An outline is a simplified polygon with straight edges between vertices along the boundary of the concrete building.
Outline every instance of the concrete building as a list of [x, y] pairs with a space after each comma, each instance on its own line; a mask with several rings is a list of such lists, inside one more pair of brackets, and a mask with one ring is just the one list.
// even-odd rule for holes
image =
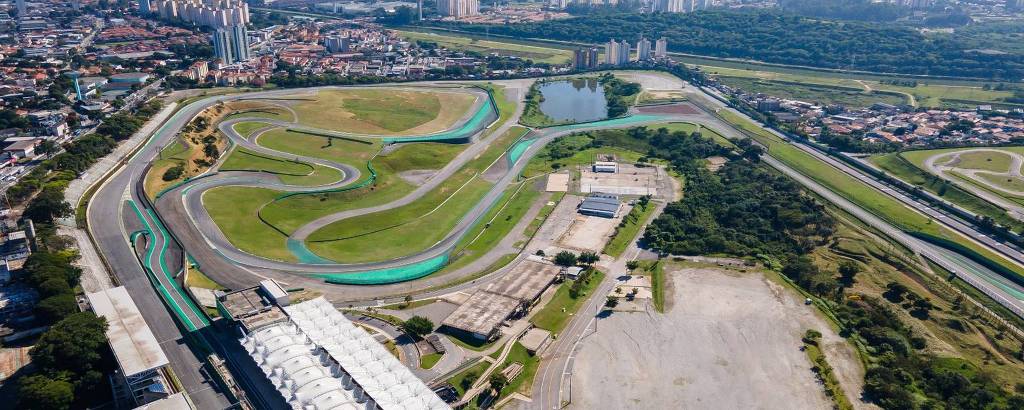
[[331, 36], [324, 39], [324, 45], [328, 52], [333, 53], [347, 52], [350, 48], [350, 40], [348, 37], [338, 36]]
[[16, 0], [16, 5], [17, 15], [18, 19], [22, 19], [26, 17], [27, 13], [27, 9], [26, 0]]
[[212, 35], [212, 40], [215, 57], [221, 60], [222, 63], [226, 64], [230, 64], [235, 61], [232, 53], [231, 40], [231, 35], [226, 29], [216, 29]]
[[654, 53], [654, 57], [658, 59], [663, 59], [667, 57], [667, 39], [663, 37], [656, 41], [655, 46]]
[[238, 24], [231, 27], [231, 41], [232, 51], [234, 58], [234, 62], [238, 62], [247, 61], [251, 59], [248, 41], [248, 33], [244, 24]]
[[599, 49], [595, 47], [588, 48], [582, 48], [574, 50], [573, 68], [577, 70], [582, 70], [596, 68], [598, 64]]
[[605, 64], [617, 66], [620, 65], [628, 64], [630, 60], [631, 48], [629, 43], [625, 40], [619, 42], [613, 39], [605, 45]]
[[168, 384], [164, 374], [164, 367], [169, 363], [156, 338], [150, 329], [126, 288], [122, 286], [86, 295], [92, 310], [99, 316], [105, 318], [108, 324], [106, 336], [118, 364], [118, 370], [112, 378], [114, 382], [115, 399], [128, 401], [135, 405], [141, 405], [164, 398], [170, 394]]
[[637, 61], [643, 61], [650, 60], [652, 56], [651, 51], [651, 43], [647, 38], [641, 37], [637, 44]]
[[659, 12], [674, 13], [679, 13], [684, 12], [684, 0], [655, 0], [653, 3], [653, 11]]
[[581, 204], [578, 209], [579, 213], [586, 215], [596, 216], [608, 218], [613, 218], [617, 217], [622, 206], [621, 202], [618, 195], [595, 193], [587, 197]]
[[500, 336], [500, 329], [505, 321], [525, 315], [558, 276], [561, 269], [537, 256], [531, 256], [516, 264], [509, 273], [473, 294], [443, 321], [441, 329], [445, 332], [484, 341], [493, 339]]
[[438, 12], [441, 16], [458, 18], [475, 15], [479, 15], [479, 0], [438, 0], [437, 4]]
[[146, 16], [150, 14], [151, 10], [151, 4], [149, 0], [138, 0], [139, 4], [139, 15], [142, 16]]

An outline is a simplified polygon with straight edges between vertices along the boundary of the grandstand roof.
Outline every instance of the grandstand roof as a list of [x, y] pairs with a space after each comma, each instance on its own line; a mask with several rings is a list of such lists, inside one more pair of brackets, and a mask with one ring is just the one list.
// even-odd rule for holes
[[124, 375], [128, 377], [169, 364], [168, 360], [161, 348], [156, 338], [144, 320], [141, 313], [125, 288], [122, 286], [86, 295], [94, 312], [106, 319], [108, 326], [106, 333], [112, 350]]
[[444, 402], [380, 343], [362, 328], [355, 325], [323, 297], [284, 308], [300, 331], [307, 335], [311, 342], [323, 348], [327, 353], [378, 406], [383, 409], [450, 409]]

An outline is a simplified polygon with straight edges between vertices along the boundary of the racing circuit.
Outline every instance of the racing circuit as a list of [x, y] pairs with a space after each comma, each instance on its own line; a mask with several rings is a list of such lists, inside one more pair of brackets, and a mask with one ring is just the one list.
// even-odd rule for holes
[[[461, 84], [429, 83], [364, 88], [410, 89], [465, 93], [474, 97], [474, 103], [463, 116], [443, 131], [419, 134], [365, 134], [305, 125], [283, 101], [338, 87], [270, 91], [205, 98], [181, 108], [126, 165], [125, 169], [101, 186], [88, 211], [90, 220], [118, 220], [120, 224], [89, 224], [111, 263], [134, 263], [139, 259], [159, 285], [171, 290], [186, 256], [217, 283], [229, 288], [243, 288], [263, 278], [274, 278], [286, 286], [315, 288], [337, 303], [369, 301], [409, 293], [426, 295], [475, 285], [471, 283], [452, 285], [488, 266], [504, 254], [492, 251], [480, 257], [480, 261], [440, 275], [430, 275], [448, 264], [454, 246], [480, 223], [481, 218], [498, 202], [507, 187], [518, 179], [527, 162], [549, 141], [564, 135], [587, 130], [641, 126], [677, 121], [688, 122], [717, 130], [728, 138], [742, 138], [741, 133], [715, 116], [684, 103], [676, 109], [662, 107], [634, 109], [629, 117], [533, 130], [514, 128], [522, 109], [521, 98], [530, 81], [495, 82], [495, 92]], [[238, 249], [219, 227], [204, 204], [204, 197], [220, 187], [260, 187], [279, 193], [275, 200], [345, 191], [372, 184], [377, 175], [370, 160], [363, 171], [354, 164], [268, 148], [261, 140], [272, 130], [307, 133], [322, 137], [379, 141], [386, 146], [425, 141], [443, 141], [464, 144], [465, 148], [422, 184], [391, 201], [325, 214], [287, 232], [274, 227], [286, 239], [290, 260], [272, 258]], [[332, 224], [365, 218], [414, 203], [437, 189], [456, 189], [445, 198], [450, 200], [467, 182], [451, 187], [452, 175], [490, 150], [501, 153], [470, 178], [477, 181], [485, 174], [493, 178], [439, 240], [420, 249], [407, 249], [403, 255], [388, 259], [354, 262], [324, 258], [309, 247], [310, 238]], [[159, 191], [152, 200], [146, 196], [144, 176], [161, 151], [170, 144], [191, 119], [209, 107], [226, 102], [259, 100], [292, 113], [291, 121], [238, 113], [216, 125], [237, 149], [244, 149], [259, 155], [334, 169], [341, 178], [318, 186], [288, 185], [271, 172], [218, 169], [229, 156], [225, 155], [205, 173]], [[236, 128], [243, 123], [260, 123], [260, 128], [245, 136]], [[140, 253], [122, 245], [133, 232], [132, 242]], [[188, 308], [189, 300], [179, 300], [174, 304]], [[192, 319], [202, 325], [200, 312]], [[177, 299], [172, 291], [165, 298]], [[514, 108], [499, 109], [503, 103]]]

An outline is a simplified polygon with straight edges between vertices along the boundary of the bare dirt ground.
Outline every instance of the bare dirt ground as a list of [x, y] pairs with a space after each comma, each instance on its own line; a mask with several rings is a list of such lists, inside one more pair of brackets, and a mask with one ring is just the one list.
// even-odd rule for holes
[[[575, 362], [571, 388], [572, 408], [659, 409], [825, 409], [833, 406], [813, 374], [806, 354], [799, 349], [803, 333], [810, 328], [822, 331], [824, 351], [848, 392], [860, 392], [863, 371], [852, 349], [794, 293], [756, 273], [744, 273], [715, 269], [684, 269], [669, 274], [674, 288], [668, 295], [672, 306], [667, 313], [616, 313], [598, 322], [597, 332], [585, 339]], [[849, 394], [854, 401], [860, 394]]]
[[418, 186], [423, 184], [437, 173], [437, 170], [409, 170], [398, 173], [399, 177], [411, 184]]

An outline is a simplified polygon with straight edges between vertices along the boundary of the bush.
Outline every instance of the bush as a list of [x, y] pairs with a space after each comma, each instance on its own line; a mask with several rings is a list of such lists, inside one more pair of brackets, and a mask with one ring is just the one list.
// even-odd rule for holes
[[173, 181], [179, 179], [183, 175], [184, 171], [184, 167], [181, 165], [177, 165], [167, 169], [162, 176], [163, 181]]

